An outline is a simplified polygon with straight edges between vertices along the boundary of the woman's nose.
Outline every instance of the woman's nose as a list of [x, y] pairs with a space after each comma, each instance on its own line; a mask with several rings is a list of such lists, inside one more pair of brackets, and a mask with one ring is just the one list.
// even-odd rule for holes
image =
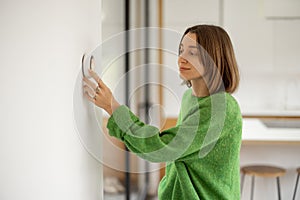
[[186, 59], [181, 55], [179, 55], [178, 60], [179, 63], [187, 63], [187, 59]]

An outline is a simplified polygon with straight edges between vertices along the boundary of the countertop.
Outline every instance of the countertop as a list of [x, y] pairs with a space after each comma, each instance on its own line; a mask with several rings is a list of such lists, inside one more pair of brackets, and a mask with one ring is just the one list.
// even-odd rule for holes
[[300, 144], [300, 128], [270, 128], [265, 125], [261, 120], [262, 119], [254, 118], [243, 118], [243, 128], [242, 139], [244, 143], [244, 141], [263, 142], [261, 141], [270, 142], [299, 142]]

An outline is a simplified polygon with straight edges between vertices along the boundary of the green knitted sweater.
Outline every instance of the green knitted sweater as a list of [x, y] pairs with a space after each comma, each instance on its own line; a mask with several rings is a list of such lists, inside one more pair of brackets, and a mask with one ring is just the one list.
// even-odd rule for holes
[[107, 126], [110, 135], [122, 140], [129, 149], [140, 157], [152, 162], [166, 162], [166, 173], [160, 183], [158, 191], [159, 199], [164, 200], [240, 200], [239, 156], [241, 143], [242, 119], [238, 103], [230, 94], [223, 92], [218, 93], [205, 97], [199, 98], [192, 95], [192, 90], [188, 89], [184, 94], [182, 99], [180, 112], [176, 126], [167, 130], [160, 132], [158, 128], [143, 123], [125, 106], [121, 106], [115, 110], [109, 119]]

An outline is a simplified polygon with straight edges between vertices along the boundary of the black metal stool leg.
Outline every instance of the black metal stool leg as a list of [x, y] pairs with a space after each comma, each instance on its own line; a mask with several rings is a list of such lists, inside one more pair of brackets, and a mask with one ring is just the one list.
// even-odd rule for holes
[[293, 200], [295, 200], [296, 196], [297, 189], [298, 185], [299, 177], [299, 173], [296, 180], [296, 182], [293, 196]]
[[255, 184], [254, 186], [255, 178], [255, 177], [253, 174], [252, 178], [251, 189], [251, 200], [253, 200], [254, 188]]
[[278, 195], [278, 199], [281, 200], [280, 186], [280, 181], [279, 177], [276, 177], [277, 181], [277, 185]]

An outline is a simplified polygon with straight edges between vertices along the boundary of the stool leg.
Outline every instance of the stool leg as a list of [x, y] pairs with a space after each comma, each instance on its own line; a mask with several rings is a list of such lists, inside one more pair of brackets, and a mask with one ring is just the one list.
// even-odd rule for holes
[[295, 200], [296, 196], [297, 189], [298, 185], [299, 177], [299, 173], [296, 180], [296, 182], [293, 196], [293, 200]]
[[241, 195], [243, 191], [244, 182], [245, 176], [245, 174], [242, 174], [241, 181]]
[[254, 184], [255, 180], [255, 176], [252, 176], [251, 187], [251, 200], [253, 200], [254, 187], [255, 185]]
[[281, 200], [280, 186], [280, 181], [279, 177], [276, 177], [277, 181], [277, 185], [278, 195], [278, 199]]

